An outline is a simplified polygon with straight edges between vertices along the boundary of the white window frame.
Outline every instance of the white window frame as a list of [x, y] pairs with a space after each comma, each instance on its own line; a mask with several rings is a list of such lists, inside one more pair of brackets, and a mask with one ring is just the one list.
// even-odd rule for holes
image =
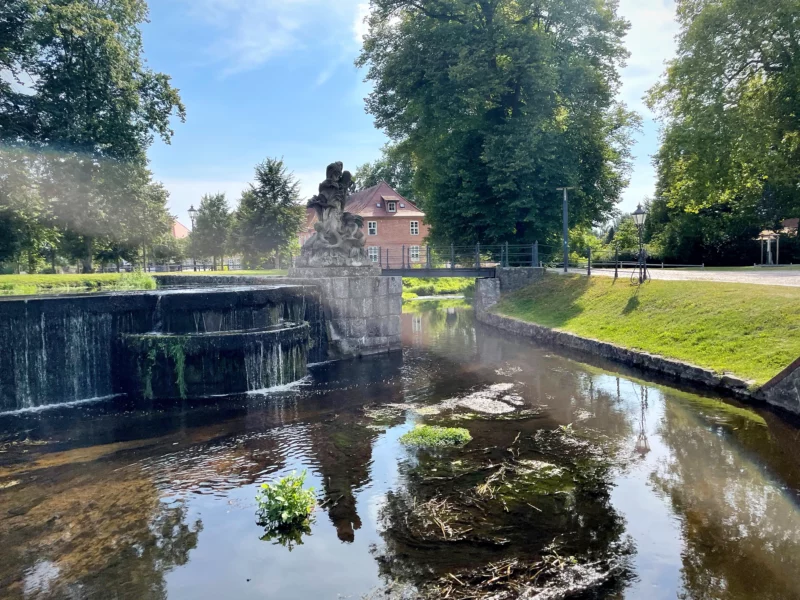
[[397, 202], [395, 201], [387, 201], [387, 211], [390, 213], [396, 213], [397, 211]]
[[419, 221], [410, 221], [410, 235], [414, 236], [418, 236], [419, 234], [420, 225]]
[[376, 221], [368, 221], [368, 235], [373, 236], [377, 235], [378, 233], [378, 222]]
[[371, 262], [376, 263], [379, 261], [380, 251], [378, 247], [374, 246], [370, 246], [368, 249], [368, 255]]
[[409, 256], [411, 262], [420, 262], [420, 246], [413, 245], [409, 247]]

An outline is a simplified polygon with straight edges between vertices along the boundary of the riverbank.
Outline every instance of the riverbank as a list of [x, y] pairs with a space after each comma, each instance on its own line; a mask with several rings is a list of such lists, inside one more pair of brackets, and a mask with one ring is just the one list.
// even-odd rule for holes
[[491, 309], [492, 313], [587, 338], [697, 366], [721, 374], [728, 373], [748, 382], [754, 388], [763, 385], [778, 374], [800, 356], [800, 296], [795, 289], [784, 287], [686, 281], [652, 281], [641, 287], [633, 287], [625, 280], [550, 275], [540, 282], [505, 296]]
[[0, 296], [19, 296], [43, 294], [145, 290], [156, 289], [157, 285], [154, 275], [165, 276], [219, 277], [252, 276], [280, 276], [288, 274], [286, 270], [254, 270], [252, 271], [204, 271], [196, 272], [190, 271], [170, 273], [146, 273], [138, 271], [126, 273], [64, 274], [0, 275]]

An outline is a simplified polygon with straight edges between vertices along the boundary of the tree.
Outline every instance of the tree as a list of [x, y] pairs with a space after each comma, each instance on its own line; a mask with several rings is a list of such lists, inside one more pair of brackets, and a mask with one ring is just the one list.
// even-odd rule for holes
[[217, 270], [217, 261], [219, 257], [221, 263], [226, 253], [226, 247], [230, 233], [232, 218], [224, 193], [217, 193], [203, 196], [198, 209], [195, 225], [190, 237], [193, 255], [200, 257], [212, 257], [214, 270]]
[[234, 247], [243, 254], [245, 263], [251, 267], [262, 265], [266, 259], [274, 259], [277, 267], [282, 253], [286, 253], [296, 242], [304, 224], [305, 207], [299, 203], [299, 183], [292, 173], [288, 172], [282, 159], [268, 158], [255, 167], [255, 183], [249, 185], [248, 189], [243, 192], [238, 208], [235, 213], [232, 238]]
[[649, 104], [659, 111], [665, 126], [662, 145], [656, 158], [659, 194], [664, 196], [665, 214], [659, 230], [650, 232], [664, 242], [665, 251], [687, 263], [738, 264], [755, 261], [759, 248], [753, 239], [763, 228], [776, 228], [782, 220], [800, 214], [800, 95], [800, 27], [797, 22], [800, 0], [749, 1], [743, 0], [678, 0], [677, 15], [680, 28], [677, 57], [670, 62], [662, 81], [650, 91]]
[[33, 82], [28, 94], [14, 90], [6, 81], [0, 88], [0, 143], [28, 151], [28, 170], [35, 179], [38, 192], [44, 202], [50, 224], [72, 232], [82, 238], [84, 270], [91, 270], [96, 241], [103, 238], [121, 242], [134, 237], [151, 241], [161, 235], [162, 229], [139, 229], [141, 215], [155, 209], [159, 214], [147, 219], [164, 222], [166, 214], [160, 204], [151, 202], [153, 195], [151, 175], [147, 168], [146, 151], [157, 135], [168, 143], [172, 135], [170, 120], [174, 115], [183, 120], [186, 113], [178, 95], [166, 75], [154, 72], [144, 65], [140, 26], [147, 18], [147, 4], [142, 0], [12, 0], [7, 19], [0, 20], [0, 33], [7, 34], [12, 42], [0, 50], [0, 66], [16, 77], [23, 72]]
[[411, 201], [417, 203], [413, 188], [413, 181], [415, 170], [412, 155], [404, 149], [402, 145], [387, 145], [382, 148], [382, 157], [371, 163], [366, 163], [358, 167], [355, 172], [354, 179], [357, 191], [376, 186], [382, 179], [402, 196]]
[[415, 158], [414, 188], [422, 198], [434, 240], [459, 243], [548, 240], [557, 237], [562, 222], [556, 186], [576, 186], [571, 198], [571, 225], [590, 225], [606, 220], [626, 183], [631, 128], [637, 120], [614, 100], [620, 85], [618, 70], [628, 54], [621, 43], [629, 24], [616, 15], [616, 1], [548, 0], [521, 3], [514, 0], [440, 0], [425, 3], [414, 0], [373, 0], [370, 27], [358, 65], [368, 67], [367, 79], [375, 85], [366, 106], [380, 127]]

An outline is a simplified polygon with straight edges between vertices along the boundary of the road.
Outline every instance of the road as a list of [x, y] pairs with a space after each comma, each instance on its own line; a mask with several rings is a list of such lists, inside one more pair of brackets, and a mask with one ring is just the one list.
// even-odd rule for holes
[[[800, 270], [796, 269], [777, 270], [727, 271], [717, 271], [710, 269], [700, 270], [664, 269], [655, 268], [647, 270], [653, 280], [692, 281], [704, 281], [766, 285], [800, 287]], [[614, 269], [592, 269], [592, 274], [598, 276], [605, 276], [614, 277]], [[620, 278], [631, 277], [631, 269], [621, 269], [619, 273]], [[586, 269], [570, 269], [570, 273], [586, 274]], [[549, 269], [554, 272], [564, 273], [560, 270]]]

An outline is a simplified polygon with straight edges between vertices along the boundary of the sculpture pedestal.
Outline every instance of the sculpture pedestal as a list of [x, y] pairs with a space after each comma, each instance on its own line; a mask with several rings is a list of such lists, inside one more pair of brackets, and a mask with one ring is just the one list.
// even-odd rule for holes
[[328, 330], [329, 353], [332, 358], [343, 358], [392, 351], [401, 349], [400, 324], [402, 309], [402, 277], [381, 277], [381, 268], [373, 266], [361, 267], [344, 266], [323, 268], [301, 267], [290, 269], [289, 276], [293, 283], [300, 283], [320, 287], [320, 297], [325, 313]]

